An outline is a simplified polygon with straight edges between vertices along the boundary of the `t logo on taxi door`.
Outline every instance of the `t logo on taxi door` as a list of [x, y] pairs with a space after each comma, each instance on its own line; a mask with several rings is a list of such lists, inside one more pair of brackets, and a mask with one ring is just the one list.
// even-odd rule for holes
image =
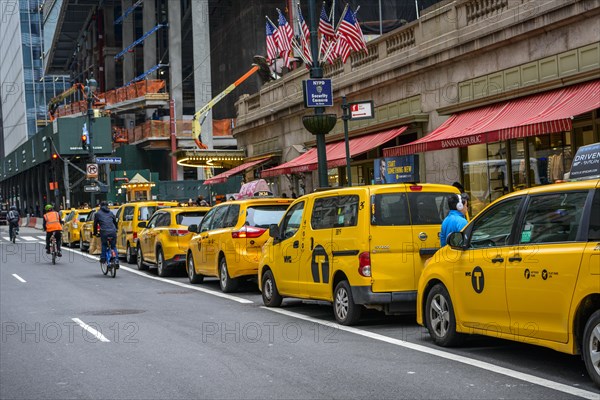
[[327, 253], [325, 249], [321, 245], [317, 245], [314, 249], [312, 254], [311, 267], [312, 276], [315, 283], [319, 283], [320, 279], [319, 270], [321, 270], [323, 279], [323, 283], [329, 283], [329, 261]]
[[473, 270], [471, 274], [471, 278], [473, 289], [474, 289], [476, 293], [482, 293], [482, 292], [484, 288], [484, 275], [483, 271], [481, 267], [477, 266]]

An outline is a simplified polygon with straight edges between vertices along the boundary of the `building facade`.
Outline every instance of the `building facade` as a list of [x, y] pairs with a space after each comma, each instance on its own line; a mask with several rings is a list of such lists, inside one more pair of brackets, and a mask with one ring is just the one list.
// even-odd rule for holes
[[[374, 100], [375, 119], [350, 122], [350, 139], [371, 140], [374, 146], [351, 157], [352, 179], [354, 184], [374, 183], [374, 159], [386, 156], [419, 154], [420, 182], [461, 183], [474, 198], [472, 204], [474, 213], [502, 194], [519, 188], [556, 181], [568, 171], [568, 160], [578, 146], [599, 140], [598, 111], [595, 101], [600, 95], [593, 91], [600, 76], [599, 27], [600, 2], [596, 0], [563, 1], [457, 0], [441, 2], [423, 11], [419, 19], [368, 43], [368, 54], [354, 53], [344, 66], [339, 62], [324, 67], [324, 74], [333, 80], [335, 106], [327, 111], [341, 115], [341, 96], [346, 96], [348, 101]], [[488, 135], [482, 143], [470, 145], [468, 140], [437, 150], [394, 151], [389, 149], [411, 143], [435, 132], [446, 121], [467, 112], [538, 95], [547, 95], [583, 84], [592, 85], [592, 93], [584, 94], [582, 114], [570, 115], [572, 124], [529, 133], [523, 137], [494, 140]], [[301, 116], [312, 112], [303, 107], [301, 81], [309, 77], [307, 71], [296, 71], [283, 79], [264, 86], [259, 93], [238, 100], [238, 122], [234, 133], [239, 143], [254, 157], [265, 155], [275, 157], [280, 164], [292, 161], [315, 145], [314, 138], [302, 127]], [[306, 165], [289, 164], [291, 168], [250, 173], [267, 177], [279, 192], [310, 190], [316, 187], [317, 178], [309, 158]], [[335, 166], [329, 170], [330, 186], [345, 185], [345, 168]], [[342, 120], [326, 138], [330, 145], [342, 140]], [[401, 127], [403, 132], [392, 138], [381, 134]], [[534, 112], [520, 109], [516, 113]], [[377, 138], [389, 139], [381, 144]]]

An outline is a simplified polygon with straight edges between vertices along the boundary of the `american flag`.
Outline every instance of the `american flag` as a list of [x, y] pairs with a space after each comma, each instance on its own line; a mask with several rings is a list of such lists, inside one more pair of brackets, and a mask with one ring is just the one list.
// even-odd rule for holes
[[332, 65], [337, 56], [336, 47], [336, 34], [332, 24], [329, 17], [326, 12], [325, 7], [325, 3], [323, 3], [319, 21], [319, 25], [318, 29], [322, 36], [320, 48], [320, 54], [325, 55], [330, 47], [331, 46], [330, 52], [327, 57], [328, 62]]
[[343, 15], [338, 28], [338, 32], [340, 33], [340, 37], [344, 38], [345, 40], [352, 50], [357, 51], [363, 50], [367, 51], [366, 43], [359, 24], [357, 20], [354, 12], [348, 7]]
[[300, 24], [301, 30], [301, 37], [302, 47], [303, 53], [306, 59], [312, 64], [312, 57], [310, 45], [310, 32], [308, 27], [303, 17], [299, 4], [298, 5], [298, 19]]
[[289, 24], [280, 9], [276, 9], [279, 15], [278, 22], [279, 27], [274, 35], [277, 46], [281, 53], [284, 59], [285, 65], [289, 67], [290, 61], [290, 55], [292, 48], [292, 42], [294, 35], [292, 27]]
[[337, 40], [335, 43], [335, 47], [334, 51], [336, 55], [342, 58], [342, 63], [345, 63], [351, 52], [351, 47], [348, 43], [347, 39], [342, 34], [338, 29], [337, 36]]
[[277, 46], [274, 39], [274, 35], [278, 29], [272, 25], [270, 21], [266, 21], [266, 39], [267, 59], [270, 61], [277, 59], [278, 53]]

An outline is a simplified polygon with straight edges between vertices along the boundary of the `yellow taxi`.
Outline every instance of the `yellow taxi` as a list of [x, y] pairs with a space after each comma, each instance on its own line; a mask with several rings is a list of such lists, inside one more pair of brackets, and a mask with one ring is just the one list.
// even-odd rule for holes
[[198, 227], [189, 227], [190, 232], [198, 233], [190, 241], [186, 261], [188, 276], [191, 283], [200, 283], [205, 276], [218, 277], [222, 292], [231, 292], [236, 290], [241, 279], [256, 276], [258, 264], [262, 246], [268, 238], [268, 230], [269, 226], [278, 222], [287, 209], [293, 199], [271, 198], [252, 198], [243, 200], [229, 201], [216, 205], [206, 215]]
[[[80, 238], [79, 242], [81, 251], [85, 251], [90, 250], [90, 245], [93, 241], [98, 239], [93, 237], [93, 223], [96, 212], [100, 209], [96, 207], [89, 213], [85, 221], [81, 225], [80, 234]], [[114, 216], [118, 213], [119, 206], [108, 206]]]
[[414, 313], [417, 284], [425, 259], [431, 256], [440, 246], [439, 235], [442, 220], [448, 212], [447, 197], [460, 193], [453, 186], [430, 184], [386, 184], [334, 189], [308, 194], [294, 201], [279, 224], [270, 229], [271, 239], [265, 244], [259, 264], [258, 278], [264, 304], [269, 307], [281, 306], [283, 297], [323, 300], [333, 302], [335, 319], [341, 324], [352, 325], [358, 321], [364, 307], [380, 310], [388, 314]]
[[136, 260], [138, 269], [143, 270], [147, 269], [148, 265], [156, 266], [158, 275], [162, 277], [167, 276], [172, 269], [181, 265], [185, 266], [186, 255], [192, 234], [188, 229], [189, 226], [198, 226], [211, 207], [175, 207], [156, 211], [148, 222], [139, 222], [138, 226], [143, 229], [138, 235]]
[[417, 322], [427, 328], [434, 342], [441, 346], [452, 346], [460, 343], [466, 334], [480, 334], [547, 347], [562, 352], [582, 355], [589, 373], [595, 383], [600, 386], [600, 179], [554, 184], [514, 192], [495, 201], [479, 213], [463, 230], [449, 235], [448, 242], [427, 264], [419, 280], [417, 303]]
[[126, 203], [120, 207], [116, 215], [118, 223], [117, 234], [117, 249], [120, 256], [125, 256], [127, 263], [132, 264], [136, 262], [136, 254], [138, 233], [143, 229], [139, 227], [139, 222], [148, 221], [155, 211], [165, 208], [173, 207], [179, 204], [173, 201], [145, 201], [143, 202]]
[[67, 216], [70, 214], [73, 209], [70, 209], [66, 210], [60, 210], [59, 213], [61, 221], [65, 221]]
[[68, 215], [64, 221], [62, 233], [62, 240], [63, 244], [69, 247], [75, 247], [79, 243], [80, 239], [80, 232], [81, 226], [86, 220], [92, 209], [73, 209]]

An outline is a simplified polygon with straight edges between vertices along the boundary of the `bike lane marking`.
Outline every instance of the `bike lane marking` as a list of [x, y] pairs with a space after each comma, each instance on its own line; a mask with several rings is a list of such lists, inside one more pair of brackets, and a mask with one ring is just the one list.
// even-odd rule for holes
[[95, 329], [88, 325], [84, 322], [78, 318], [72, 318], [72, 322], [73, 321], [79, 325], [84, 329], [89, 332], [95, 337], [102, 342], [110, 342], [110, 340], [108, 339]]
[[[220, 292], [175, 281], [164, 278], [152, 276], [144, 272], [135, 270], [129, 267], [120, 265], [119, 269], [150, 279], [167, 283], [177, 286], [193, 290], [234, 301], [243, 304], [253, 304], [254, 302], [250, 300]], [[75, 254], [78, 254], [87, 258], [99, 261], [99, 257], [83, 253], [83, 252], [67, 248], [60, 248], [64, 251], [69, 251]]]
[[14, 277], [18, 280], [23, 283], [26, 283], [26, 280], [25, 280], [18, 275], [16, 274], [12, 274], [13, 278]]
[[321, 325], [331, 328], [333, 327], [339, 330], [402, 347], [457, 362], [520, 380], [582, 398], [593, 400], [598, 400], [599, 395], [596, 393], [539, 377], [482, 361], [451, 353], [410, 342], [397, 339], [357, 328], [340, 325], [294, 312], [280, 309], [269, 308], [265, 306], [260, 306], [265, 310]]

